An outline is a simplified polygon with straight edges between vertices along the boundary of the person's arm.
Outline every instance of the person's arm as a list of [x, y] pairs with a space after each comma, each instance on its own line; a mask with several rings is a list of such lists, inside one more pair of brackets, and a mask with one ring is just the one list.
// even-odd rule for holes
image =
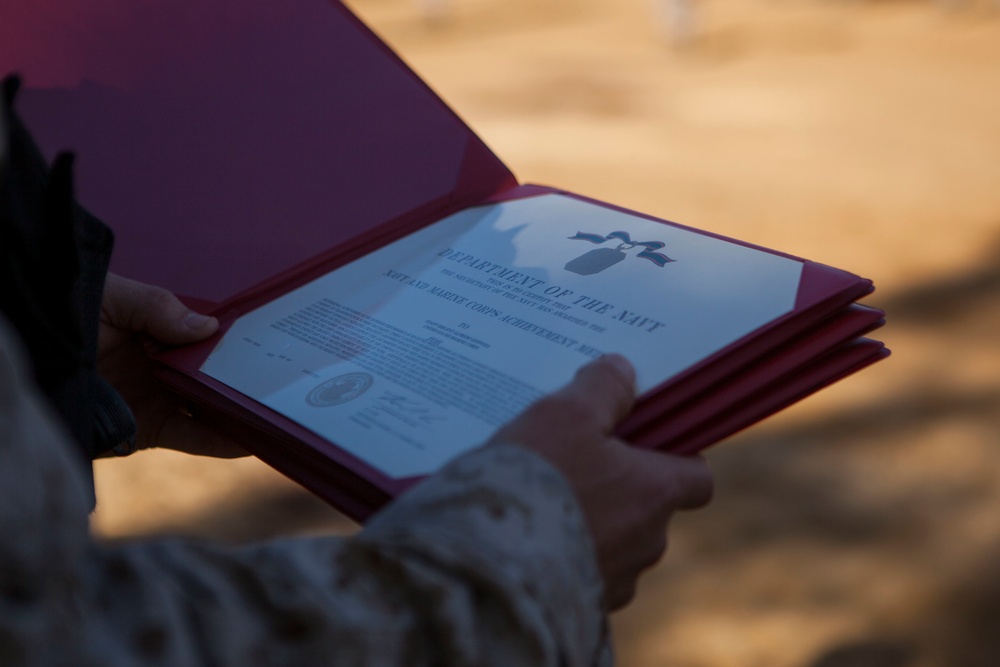
[[[602, 596], [606, 578], [611, 606], [627, 597], [637, 575], [662, 549], [662, 529], [671, 510], [706, 498], [709, 479], [700, 464], [691, 464], [695, 474], [672, 473], [671, 491], [655, 495], [638, 484], [635, 495], [623, 491], [638, 478], [631, 465], [618, 466], [620, 449], [604, 432], [609, 422], [601, 417], [587, 425], [586, 413], [617, 415], [632, 398], [617, 361], [605, 360], [588, 366], [567, 389], [528, 411], [499, 434], [497, 442], [462, 457], [389, 506], [355, 537], [296, 539], [238, 548], [181, 540], [160, 540], [100, 548], [89, 539], [79, 497], [84, 485], [65, 438], [26, 379], [13, 342], [0, 342], [0, 485], [6, 500], [0, 507], [0, 540], [7, 598], [0, 607], [0, 626], [29, 664], [218, 664], [589, 665], [607, 657]], [[598, 453], [613, 474], [609, 478], [570, 466], [561, 473], [545, 459], [566, 462], [564, 445], [577, 445], [577, 454]], [[592, 511], [606, 487], [588, 480], [614, 480], [622, 507], [606, 515]], [[655, 467], [670, 470], [676, 461], [665, 456]], [[575, 424], [564, 432], [551, 426]]]
[[172, 538], [101, 547], [90, 540], [82, 502], [87, 484], [67, 438], [27, 377], [17, 345], [0, 320], [0, 561], [0, 650], [16, 665], [88, 664], [227, 665], [433, 665], [466, 664], [525, 665], [590, 664], [601, 642], [600, 584], [585, 527], [563, 481], [543, 460], [513, 447], [495, 447], [462, 459], [393, 505], [354, 538], [289, 539], [241, 548]]

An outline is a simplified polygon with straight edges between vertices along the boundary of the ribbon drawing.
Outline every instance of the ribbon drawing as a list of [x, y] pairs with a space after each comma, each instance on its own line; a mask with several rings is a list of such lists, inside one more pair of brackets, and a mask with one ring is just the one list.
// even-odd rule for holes
[[642, 242], [638, 241], [632, 241], [628, 232], [620, 231], [615, 231], [606, 236], [581, 232], [579, 232], [569, 240], [584, 240], [596, 244], [602, 244], [610, 240], [617, 239], [629, 248], [640, 246], [644, 248], [637, 256], [648, 260], [661, 267], [667, 263], [677, 261], [657, 251], [666, 246], [663, 242], [655, 241]]

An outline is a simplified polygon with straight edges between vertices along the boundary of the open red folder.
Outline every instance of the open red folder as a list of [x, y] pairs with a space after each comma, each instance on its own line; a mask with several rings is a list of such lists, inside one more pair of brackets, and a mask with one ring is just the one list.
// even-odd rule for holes
[[[325, 0], [229, 0], [126, 4], [111, 0], [80, 2], [71, 15], [47, 11], [48, 0], [6, 11], [0, 25], [0, 70], [21, 72], [26, 83], [18, 109], [49, 158], [67, 147], [77, 152], [78, 199], [117, 232], [113, 271], [170, 289], [221, 319], [224, 332], [247, 316], [344, 267], [471, 211], [508, 210], [510, 204], [551, 201], [623, 220], [662, 225], [663, 230], [795, 267], [798, 284], [786, 309], [644, 389], [634, 413], [621, 425], [620, 434], [636, 445], [693, 454], [889, 354], [881, 343], [862, 337], [882, 324], [882, 312], [854, 303], [872, 291], [871, 282], [841, 270], [625, 210], [553, 188], [519, 184], [509, 170], [428, 86], [342, 4]], [[197, 405], [201, 415], [237, 432], [252, 452], [357, 519], [363, 518], [412, 484], [419, 475], [390, 474], [360, 453], [202, 371], [219, 344], [220, 335], [204, 344], [162, 352], [162, 381]], [[675, 260], [649, 242], [640, 250], [650, 262], [631, 261], [640, 242], [620, 230], [581, 230], [573, 244], [610, 242], [633, 254], [620, 264], [655, 269]], [[436, 347], [462, 350], [462, 333], [435, 321]], [[518, 332], [549, 330], [518, 318]], [[652, 283], [641, 286], [653, 304], [657, 295]]]

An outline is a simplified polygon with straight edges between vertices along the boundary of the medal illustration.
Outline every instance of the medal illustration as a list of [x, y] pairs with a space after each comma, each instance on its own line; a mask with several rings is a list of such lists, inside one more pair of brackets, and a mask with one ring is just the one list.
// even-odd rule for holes
[[622, 251], [624, 244], [615, 249], [609, 248], [600, 248], [591, 250], [567, 263], [564, 269], [581, 275], [590, 275], [604, 270], [625, 259], [628, 255]]
[[570, 238], [570, 240], [583, 240], [598, 244], [614, 239], [621, 241], [617, 248], [600, 248], [591, 250], [576, 258], [567, 262], [564, 268], [569, 271], [582, 275], [590, 275], [601, 272], [622, 261], [628, 256], [626, 251], [639, 246], [644, 248], [636, 257], [650, 260], [659, 267], [663, 267], [667, 263], [676, 261], [657, 251], [663, 248], [665, 244], [658, 241], [650, 241], [644, 242], [632, 241], [628, 232], [616, 231], [606, 236], [581, 232]]
[[342, 375], [323, 382], [310, 391], [305, 400], [310, 405], [314, 407], [330, 407], [348, 402], [360, 396], [373, 384], [374, 378], [369, 373], [361, 372], [355, 372]]

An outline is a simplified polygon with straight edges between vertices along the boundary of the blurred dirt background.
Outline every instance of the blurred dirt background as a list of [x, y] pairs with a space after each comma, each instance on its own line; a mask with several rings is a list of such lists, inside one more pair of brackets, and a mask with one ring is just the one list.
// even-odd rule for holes
[[[851, 270], [875, 280], [879, 290], [868, 301], [887, 310], [889, 324], [881, 333], [895, 356], [716, 447], [707, 455], [717, 474], [717, 496], [708, 509], [676, 519], [667, 560], [646, 576], [636, 603], [613, 619], [621, 664], [629, 666], [720, 667], [974, 667], [1000, 664], [1000, 69], [1000, 3], [990, 0], [695, 0], [685, 11], [658, 13], [651, 0], [354, 0], [350, 4], [403, 55], [525, 181], [551, 184]], [[128, 460], [99, 462], [95, 532], [111, 540], [164, 532], [240, 541], [290, 534], [357, 530], [354, 525], [255, 460], [216, 461], [148, 451]]]

